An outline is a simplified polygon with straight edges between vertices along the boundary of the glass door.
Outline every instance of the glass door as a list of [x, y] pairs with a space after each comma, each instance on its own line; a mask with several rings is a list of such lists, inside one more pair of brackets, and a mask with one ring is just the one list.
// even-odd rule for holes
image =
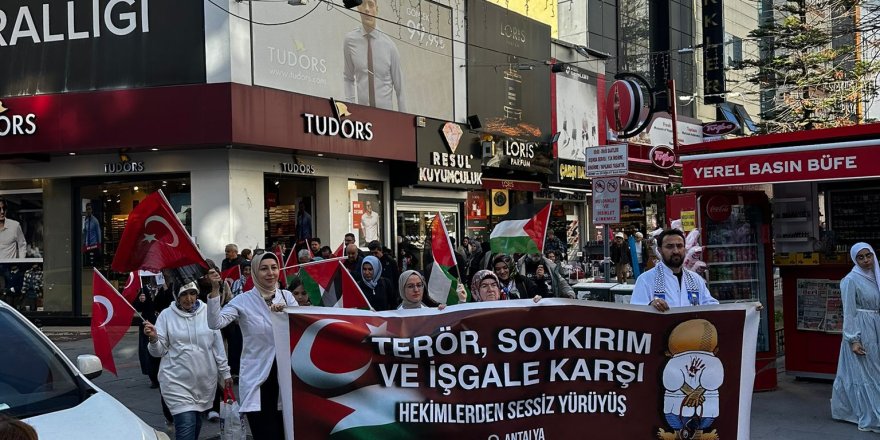
[[403, 268], [424, 271], [424, 265], [427, 249], [431, 248], [426, 242], [430, 237], [430, 227], [435, 215], [440, 212], [448, 232], [455, 240], [456, 244], [460, 243], [458, 222], [459, 216], [459, 204], [432, 204], [396, 203], [395, 208], [398, 262]]

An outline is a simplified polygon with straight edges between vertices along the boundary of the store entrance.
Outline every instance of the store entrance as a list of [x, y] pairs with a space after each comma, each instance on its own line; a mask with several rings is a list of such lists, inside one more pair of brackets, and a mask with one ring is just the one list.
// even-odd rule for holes
[[73, 229], [77, 252], [74, 267], [76, 267], [74, 285], [79, 286], [74, 303], [76, 315], [90, 315], [91, 311], [92, 268], [96, 268], [119, 290], [127, 281], [129, 274], [113, 272], [110, 267], [113, 258], [119, 250], [118, 245], [130, 213], [145, 197], [161, 189], [187, 231], [191, 233], [191, 200], [190, 179], [188, 175], [140, 175], [135, 177], [110, 180], [89, 179], [75, 182], [72, 191]]
[[315, 235], [315, 223], [318, 219], [314, 218], [315, 208], [316, 184], [315, 179], [283, 176], [271, 176], [267, 174], [264, 180], [265, 212], [264, 217], [266, 246], [270, 249], [275, 249], [279, 244], [286, 250], [294, 248], [307, 247], [307, 240]]
[[426, 204], [398, 203], [394, 206], [397, 221], [396, 228], [398, 239], [398, 263], [403, 268], [405, 263], [405, 269], [415, 269], [424, 271], [425, 261], [431, 259], [431, 255], [426, 255], [430, 248], [427, 242], [430, 238], [431, 223], [438, 212], [440, 212], [450, 236], [460, 243], [458, 224], [459, 214], [459, 204]]

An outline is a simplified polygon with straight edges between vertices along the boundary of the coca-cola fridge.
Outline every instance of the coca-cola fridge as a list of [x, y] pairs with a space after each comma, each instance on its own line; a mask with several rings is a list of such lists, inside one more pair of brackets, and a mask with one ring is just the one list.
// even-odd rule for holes
[[703, 274], [712, 295], [722, 303], [758, 301], [763, 304], [757, 342], [755, 391], [771, 390], [777, 387], [776, 355], [777, 351], [774, 324], [773, 284], [772, 273], [771, 209], [768, 197], [764, 192], [705, 192], [672, 195], [667, 197], [667, 223], [680, 218], [686, 230], [696, 227], [700, 229], [700, 244], [703, 248], [702, 259], [707, 266]]

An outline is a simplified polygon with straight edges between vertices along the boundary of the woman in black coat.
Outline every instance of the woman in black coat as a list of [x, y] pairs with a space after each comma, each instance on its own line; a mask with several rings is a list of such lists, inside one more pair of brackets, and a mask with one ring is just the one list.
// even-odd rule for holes
[[388, 279], [381, 276], [382, 272], [382, 265], [376, 257], [371, 255], [365, 257], [361, 264], [361, 278], [358, 282], [360, 287], [373, 309], [377, 311], [389, 310], [393, 310], [397, 308], [399, 296]]

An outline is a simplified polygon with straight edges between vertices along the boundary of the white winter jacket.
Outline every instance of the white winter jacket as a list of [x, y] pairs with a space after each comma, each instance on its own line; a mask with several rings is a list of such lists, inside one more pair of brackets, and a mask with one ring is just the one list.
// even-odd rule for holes
[[193, 314], [182, 311], [174, 304], [162, 311], [156, 322], [157, 342], [148, 344], [149, 351], [153, 356], [162, 357], [158, 376], [162, 395], [170, 411], [174, 415], [189, 411], [204, 411], [211, 408], [219, 381], [227, 379], [231, 376], [220, 331], [209, 329], [207, 319], [207, 306], [199, 301], [199, 306]]

